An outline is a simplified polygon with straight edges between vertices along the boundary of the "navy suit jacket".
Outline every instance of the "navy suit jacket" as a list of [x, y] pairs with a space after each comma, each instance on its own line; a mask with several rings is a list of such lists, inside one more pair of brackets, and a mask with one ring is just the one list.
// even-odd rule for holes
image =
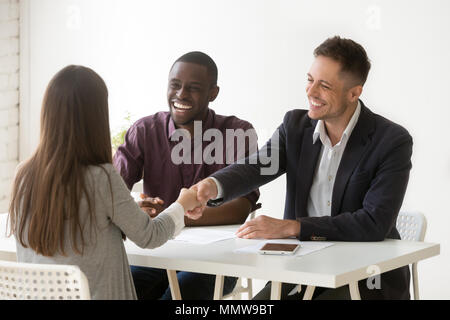
[[[301, 227], [299, 239], [303, 241], [317, 240], [340, 241], [381, 241], [387, 238], [400, 239], [396, 226], [396, 221], [406, 190], [411, 166], [412, 138], [404, 128], [370, 111], [361, 101], [361, 113], [348, 141], [341, 160], [335, 180], [332, 197], [331, 216], [315, 217], [308, 217], [307, 207], [308, 199], [322, 144], [319, 138], [313, 144], [313, 134], [317, 121], [309, 119], [307, 110], [291, 110], [285, 116], [283, 122], [272, 137], [263, 148], [246, 160], [246, 164], [234, 164], [212, 174], [223, 186], [224, 197], [219, 203], [225, 202], [241, 196], [286, 173], [286, 193], [284, 219], [292, 219], [300, 221]], [[381, 289], [368, 289], [365, 280], [358, 283], [362, 299], [409, 299], [409, 268], [406, 266], [381, 275]], [[261, 174], [261, 169], [269, 166], [264, 164], [271, 152], [279, 152], [279, 165], [275, 173], [269, 175]]]

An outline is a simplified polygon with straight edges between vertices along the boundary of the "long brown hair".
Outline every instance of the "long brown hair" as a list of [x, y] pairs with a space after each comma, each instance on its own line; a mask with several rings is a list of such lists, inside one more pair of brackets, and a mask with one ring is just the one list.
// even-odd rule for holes
[[[79, 216], [80, 199], [84, 195], [88, 202], [89, 216], [92, 223], [94, 212], [91, 198], [86, 187], [85, 174], [87, 166], [112, 162], [108, 106], [108, 91], [103, 79], [91, 69], [81, 66], [70, 65], [64, 68], [53, 77], [46, 90], [42, 106], [40, 124], [40, 142], [34, 154], [18, 169], [13, 187], [9, 213], [11, 221], [11, 230], [23, 246], [32, 248], [36, 252], [45, 256], [52, 256], [58, 252], [64, 255], [64, 239], [70, 237], [73, 250], [82, 254], [85, 243], [82, 232], [83, 224]], [[69, 222], [70, 236], [64, 233], [65, 222]], [[81, 251], [79, 246], [81, 241]]]

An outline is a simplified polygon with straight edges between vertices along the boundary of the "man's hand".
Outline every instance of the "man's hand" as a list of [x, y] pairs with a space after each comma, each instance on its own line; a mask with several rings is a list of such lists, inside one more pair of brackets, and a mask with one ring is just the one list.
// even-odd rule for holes
[[200, 203], [200, 205], [193, 209], [188, 211], [186, 215], [187, 217], [195, 220], [201, 217], [206, 207], [208, 200], [216, 198], [218, 193], [216, 184], [212, 178], [206, 178], [194, 185], [189, 188], [197, 192], [197, 199]]
[[196, 188], [197, 192], [197, 196], [198, 200], [202, 203], [203, 206], [206, 206], [207, 201], [211, 199], [215, 199], [217, 197], [218, 189], [217, 191], [217, 186], [213, 179], [209, 178], [206, 178], [199, 182], [190, 188]]
[[141, 193], [139, 197], [143, 200], [138, 202], [138, 204], [144, 212], [145, 211], [150, 217], [154, 218], [155, 217], [164, 210], [163, 203], [164, 205], [164, 201], [158, 197], [150, 197], [146, 195]]
[[236, 235], [240, 238], [250, 239], [257, 238], [272, 239], [283, 238], [287, 238], [293, 236], [297, 237], [300, 232], [300, 222], [295, 220], [285, 220], [273, 218], [266, 216], [262, 215], [250, 220], [245, 223], [237, 230]]

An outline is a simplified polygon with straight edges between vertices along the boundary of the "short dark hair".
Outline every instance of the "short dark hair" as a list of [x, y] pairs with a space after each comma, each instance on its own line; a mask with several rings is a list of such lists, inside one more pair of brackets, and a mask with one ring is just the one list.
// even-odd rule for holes
[[350, 39], [346, 39], [335, 36], [326, 40], [314, 50], [314, 56], [316, 57], [321, 56], [328, 57], [340, 63], [341, 65], [341, 71], [351, 74], [358, 82], [358, 84], [364, 85], [367, 79], [368, 74], [371, 67], [371, 64], [366, 52], [361, 45]]
[[175, 63], [179, 62], [183, 62], [192, 63], [204, 66], [208, 69], [207, 70], [208, 74], [211, 80], [211, 85], [217, 85], [218, 74], [218, 70], [216, 64], [211, 57], [204, 53], [199, 51], [192, 51], [194, 52], [189, 52], [183, 55], [176, 60], [172, 66], [172, 69]]

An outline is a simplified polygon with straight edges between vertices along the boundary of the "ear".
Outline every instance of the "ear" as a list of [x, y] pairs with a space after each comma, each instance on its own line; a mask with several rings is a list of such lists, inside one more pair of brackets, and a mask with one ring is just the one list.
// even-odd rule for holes
[[347, 98], [350, 102], [354, 102], [358, 101], [359, 98], [362, 93], [363, 88], [362, 85], [357, 85], [348, 90], [347, 97]]
[[213, 102], [215, 100], [219, 93], [220, 89], [216, 84], [215, 86], [210, 89], [209, 94], [209, 102]]

